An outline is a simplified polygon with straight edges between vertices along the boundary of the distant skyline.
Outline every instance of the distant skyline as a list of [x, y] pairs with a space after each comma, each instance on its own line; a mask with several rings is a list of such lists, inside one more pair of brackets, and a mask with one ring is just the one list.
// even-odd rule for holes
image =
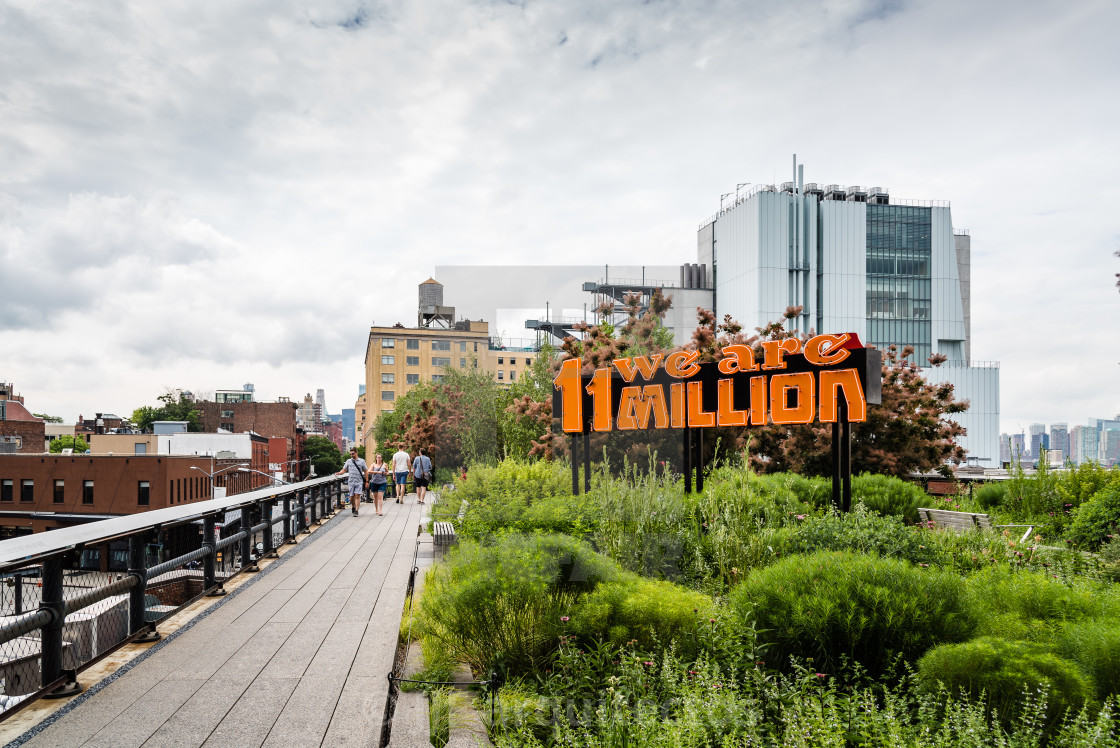
[[354, 404], [370, 322], [413, 324], [417, 285], [441, 265], [601, 264], [672, 265], [695, 260], [696, 228], [739, 183], [782, 182], [795, 152], [810, 182], [887, 186], [895, 198], [951, 200], [954, 224], [972, 235], [972, 355], [1001, 362], [1001, 431], [1120, 412], [1120, 295], [1116, 290], [1120, 153], [1117, 146], [1120, 5], [1110, 0], [1012, 2], [824, 0], [790, 4], [713, 0], [709, 2], [493, 2], [325, 0], [321, 3], [37, 3], [15, 0], [0, 5], [0, 380], [13, 381], [31, 410], [74, 419], [100, 411], [126, 415], [173, 387], [210, 392], [253, 382], [263, 400], [325, 391], [335, 413]]

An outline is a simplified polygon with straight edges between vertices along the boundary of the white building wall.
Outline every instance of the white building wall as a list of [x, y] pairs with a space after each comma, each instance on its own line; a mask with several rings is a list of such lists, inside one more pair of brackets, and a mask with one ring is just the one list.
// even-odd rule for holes
[[932, 207], [931, 212], [931, 349], [933, 353], [943, 353], [955, 361], [965, 361], [965, 325], [957, 258], [950, 211], [948, 207]]
[[710, 311], [713, 307], [711, 291], [702, 289], [678, 289], [666, 289], [666, 296], [671, 298], [673, 304], [663, 320], [663, 325], [672, 332], [675, 345], [684, 345], [690, 342], [698, 323], [697, 308], [701, 307]]
[[938, 367], [928, 367], [920, 370], [928, 383], [948, 383], [954, 385], [954, 397], [958, 400], [970, 400], [970, 408], [963, 413], [950, 416], [955, 421], [961, 424], [968, 432], [958, 442], [967, 452], [969, 457], [980, 458], [982, 467], [1000, 467], [999, 420], [1000, 405], [999, 394], [999, 369], [997, 365], [981, 366], [970, 366], [946, 363]]
[[866, 342], [866, 203], [836, 201], [820, 201], [822, 232], [822, 286], [821, 333], [855, 332]]
[[158, 453], [165, 455], [187, 455], [214, 456], [219, 452], [233, 452], [237, 459], [252, 459], [252, 442], [249, 434], [182, 433], [180, 434], [158, 435]]
[[759, 268], [759, 201], [752, 199], [738, 205], [720, 217], [714, 226], [715, 292], [720, 318], [726, 313], [749, 330], [758, 324], [760, 291], [762, 274]]

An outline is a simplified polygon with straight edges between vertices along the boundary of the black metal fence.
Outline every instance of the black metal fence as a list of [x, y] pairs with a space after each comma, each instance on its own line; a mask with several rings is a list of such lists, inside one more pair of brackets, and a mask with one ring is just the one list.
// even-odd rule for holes
[[331, 476], [178, 507], [157, 510], [0, 541], [0, 721], [34, 697], [66, 697], [82, 690], [76, 674], [126, 642], [158, 640], [157, 623], [202, 595], [225, 595], [223, 584], [238, 572], [257, 570], [257, 559], [276, 556], [276, 549], [342, 508], [344, 477]]

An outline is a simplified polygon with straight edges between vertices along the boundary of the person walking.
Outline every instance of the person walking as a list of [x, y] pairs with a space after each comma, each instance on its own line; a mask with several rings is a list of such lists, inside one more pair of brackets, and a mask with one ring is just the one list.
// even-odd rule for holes
[[350, 458], [345, 462], [343, 468], [336, 474], [341, 476], [344, 472], [347, 476], [348, 490], [353, 516], [358, 516], [361, 496], [365, 488], [365, 476], [367, 469], [365, 461], [358, 457], [357, 448], [350, 448]]
[[432, 466], [430, 458], [427, 456], [424, 448], [419, 448], [417, 457], [413, 460], [412, 469], [416, 488], [418, 503], [423, 505], [425, 497], [426, 490], [432, 478]]
[[403, 445], [400, 445], [397, 452], [392, 455], [392, 467], [396, 491], [396, 503], [403, 503], [410, 466], [410, 455], [403, 449]]
[[373, 500], [376, 513], [379, 517], [383, 515], [383, 500], [387, 483], [387, 477], [389, 473], [388, 466], [383, 462], [382, 455], [379, 453], [375, 455], [374, 461], [369, 467], [367, 471], [370, 492]]

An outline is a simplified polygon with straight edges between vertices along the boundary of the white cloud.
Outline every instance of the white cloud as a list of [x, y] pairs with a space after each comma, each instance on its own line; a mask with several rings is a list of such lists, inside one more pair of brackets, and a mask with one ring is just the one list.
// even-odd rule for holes
[[[737, 182], [783, 181], [796, 151], [813, 181], [884, 185], [899, 197], [952, 199], [955, 223], [973, 230], [974, 356], [1001, 360], [1004, 422], [1080, 421], [1120, 410], [1112, 369], [1117, 360], [1116, 222], [1115, 76], [1120, 58], [1112, 38], [1120, 13], [1112, 2], [934, 3], [828, 0], [807, 4], [742, 3], [350, 2], [128, 3], [14, 2], [0, 9], [0, 345], [7, 353], [0, 369], [42, 411], [129, 410], [171, 385], [210, 390], [256, 379], [264, 397], [326, 389], [333, 411], [355, 395], [370, 320], [413, 320], [417, 285], [438, 264], [672, 264], [694, 260], [695, 228]], [[1074, 384], [1100, 376], [1094, 388]]]

